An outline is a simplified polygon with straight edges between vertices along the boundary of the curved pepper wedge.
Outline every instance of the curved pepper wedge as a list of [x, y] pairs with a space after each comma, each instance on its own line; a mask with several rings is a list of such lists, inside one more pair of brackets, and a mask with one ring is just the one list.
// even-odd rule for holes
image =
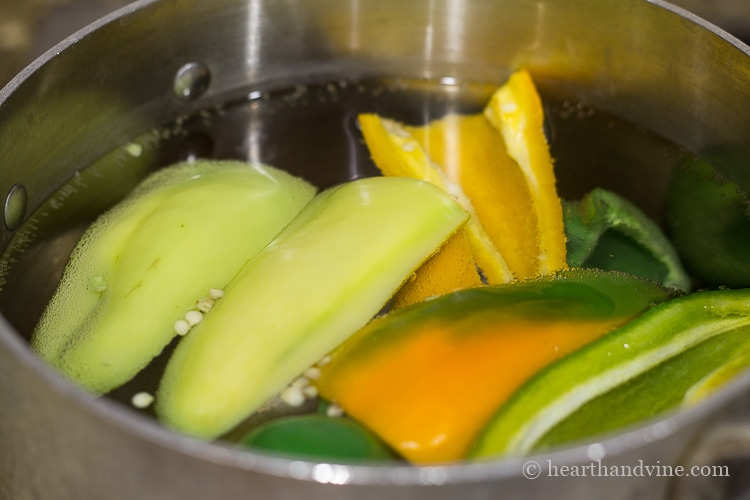
[[[467, 246], [459, 242], [453, 247], [454, 251], [466, 252], [468, 256], [458, 259], [462, 261], [471, 260], [475, 261], [490, 282], [510, 282], [513, 278], [512, 272], [498, 250], [494, 245], [491, 237], [477, 216], [471, 201], [467, 196], [460, 184], [449, 179], [443, 170], [430, 157], [424, 146], [417, 141], [406, 126], [391, 120], [374, 115], [368, 114], [359, 116], [360, 127], [367, 142], [374, 160], [383, 174], [387, 176], [410, 177], [427, 181], [453, 196], [460, 205], [471, 215], [464, 229], [464, 236]], [[453, 283], [435, 277], [433, 282], [440, 285], [442, 289], [434, 291], [437, 294], [454, 289]], [[466, 270], [469, 276], [460, 279], [482, 284], [474, 265]], [[426, 297], [420, 297], [413, 301], [417, 301]]]
[[655, 303], [668, 299], [669, 293], [654, 283], [621, 273], [586, 270], [576, 270], [508, 285], [480, 287], [451, 293], [430, 301], [401, 309], [375, 320], [334, 351], [331, 361], [322, 367], [322, 376], [315, 383], [323, 397], [337, 403], [353, 418], [361, 422], [408, 460], [419, 463], [454, 461], [465, 457], [477, 437], [501, 404], [538, 370], [633, 318]]
[[750, 362], [750, 289], [697, 292], [657, 305], [634, 320], [544, 369], [515, 393], [490, 421], [470, 453], [472, 459], [521, 454], [613, 431], [680, 406], [699, 400]]
[[363, 326], [375, 316], [409, 275], [466, 221], [467, 214], [444, 192], [425, 182], [407, 178], [372, 177], [350, 182], [320, 193], [269, 245], [243, 266], [227, 286], [224, 295], [205, 318], [179, 344], [169, 361], [156, 398], [156, 410], [161, 420], [173, 429], [202, 438], [214, 438], [231, 429], [306, 369]]
[[526, 178], [531, 198], [536, 209], [538, 226], [540, 275], [544, 275], [567, 267], [565, 239], [561, 201], [557, 195], [552, 161], [544, 132], [544, 116], [541, 100], [529, 72], [520, 70], [511, 75], [507, 82], [494, 93], [485, 111], [485, 116], [503, 136], [509, 156], [515, 160]]
[[748, 156], [744, 148], [724, 146], [712, 148], [702, 153], [701, 159], [687, 159], [674, 170], [665, 206], [665, 221], [668, 234], [691, 274], [696, 277], [701, 285], [714, 288], [721, 286], [740, 288], [750, 287], [750, 262], [747, 257], [750, 250], [750, 206], [749, 200], [750, 186], [747, 172]]
[[285, 226], [290, 222], [315, 194], [315, 188], [305, 181], [273, 167], [236, 162], [201, 161], [175, 165], [152, 174], [125, 200], [103, 215], [87, 230], [74, 250], [58, 287], [33, 334], [32, 346], [40, 355], [74, 381], [93, 392], [102, 393], [121, 385], [143, 368], [176, 336], [175, 325], [210, 289], [223, 287], [249, 258], [260, 250]]
[[672, 245], [657, 225], [636, 206], [615, 193], [597, 187], [584, 196], [582, 200], [575, 202], [563, 202], [564, 216], [567, 239], [567, 255], [569, 266], [606, 269], [623, 271], [673, 287], [684, 292], [689, 292], [691, 288], [690, 279]]
[[394, 453], [390, 450], [370, 432], [354, 421], [345, 417], [333, 417], [317, 414], [289, 416], [267, 422], [247, 433], [240, 441], [241, 445], [257, 451], [259, 450], [290, 457], [319, 461], [356, 462], [381, 462], [396, 459]]
[[[360, 114], [359, 123], [374, 161], [384, 175], [413, 177], [431, 182], [452, 195], [471, 216], [462, 235], [458, 235], [440, 252], [451, 253], [451, 258], [436, 257], [416, 273], [415, 278], [396, 295], [394, 306], [400, 307], [452, 291], [482, 284], [482, 279], [491, 284], [499, 284], [546, 274], [566, 268], [561, 202], [556, 193], [552, 161], [542, 127], [544, 118], [539, 97], [528, 73], [520, 71], [494, 93], [483, 113], [468, 115], [451, 114], [422, 126], [413, 127], [373, 114]], [[468, 265], [473, 259], [475, 266]]]

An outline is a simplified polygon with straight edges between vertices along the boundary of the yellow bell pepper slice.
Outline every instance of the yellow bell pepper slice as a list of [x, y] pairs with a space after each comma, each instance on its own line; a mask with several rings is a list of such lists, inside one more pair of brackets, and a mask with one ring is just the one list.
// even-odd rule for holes
[[[407, 128], [450, 181], [460, 186], [472, 204], [474, 212], [492, 243], [507, 264], [515, 279], [526, 279], [539, 274], [537, 225], [537, 217], [525, 176], [514, 160], [508, 155], [503, 138], [482, 114], [470, 115], [452, 114], [421, 127]], [[490, 284], [505, 283], [488, 274], [487, 279]]]
[[507, 83], [494, 93], [484, 113], [487, 118], [503, 136], [509, 155], [514, 158], [525, 176], [538, 217], [538, 234], [540, 245], [540, 274], [544, 275], [566, 267], [565, 238], [561, 202], [557, 195], [552, 161], [543, 128], [544, 118], [541, 100], [529, 73], [524, 70], [520, 70], [511, 75]]
[[519, 71], [494, 93], [483, 113], [472, 115], [451, 114], [423, 126], [412, 127], [372, 114], [360, 115], [359, 122], [374, 161], [384, 175], [413, 177], [430, 182], [450, 193], [471, 216], [464, 230], [465, 243], [458, 235], [437, 255], [418, 271], [409, 285], [396, 295], [394, 305], [402, 306], [451, 291], [483, 284], [469, 262], [473, 260], [488, 284], [500, 284], [547, 274], [566, 268], [565, 238], [561, 202], [556, 192], [553, 165], [543, 130], [543, 114], [540, 99], [528, 73]]
[[[481, 223], [471, 202], [464, 192], [461, 185], [450, 180], [439, 166], [433, 162], [421, 144], [417, 141], [406, 127], [395, 121], [372, 114], [359, 115], [359, 124], [375, 163], [384, 175], [412, 177], [430, 182], [453, 196], [460, 206], [470, 214], [470, 218], [465, 227], [464, 231], [476, 263], [490, 282], [495, 283], [509, 282], [513, 279], [513, 275]], [[478, 276], [475, 280], [477, 284], [481, 283]]]

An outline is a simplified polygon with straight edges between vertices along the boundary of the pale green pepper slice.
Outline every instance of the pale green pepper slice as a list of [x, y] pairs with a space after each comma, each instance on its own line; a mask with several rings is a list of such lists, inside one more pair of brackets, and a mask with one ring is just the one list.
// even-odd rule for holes
[[33, 335], [32, 346], [44, 358], [75, 382], [96, 393], [104, 393], [126, 382], [149, 363], [186, 325], [185, 315], [191, 323], [199, 320], [202, 306], [196, 302], [210, 303], [209, 290], [223, 288], [247, 260], [265, 246], [314, 196], [315, 189], [305, 181], [275, 168], [238, 162], [200, 161], [175, 165], [152, 174], [129, 197], [99, 218], [85, 233], [72, 253], [58, 288], [46, 309]]

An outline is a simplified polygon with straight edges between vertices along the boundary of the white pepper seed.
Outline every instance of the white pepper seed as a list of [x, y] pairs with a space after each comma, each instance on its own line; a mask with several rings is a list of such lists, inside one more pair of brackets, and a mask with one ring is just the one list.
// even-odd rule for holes
[[204, 313], [208, 313], [214, 305], [214, 299], [205, 297], [198, 300], [195, 305], [196, 309]]
[[318, 396], [318, 391], [316, 387], [312, 385], [308, 385], [301, 389], [305, 397], [309, 399], [312, 399]]
[[180, 319], [175, 322], [174, 327], [175, 332], [179, 335], [182, 336], [186, 335], [190, 331], [191, 326], [186, 320]]
[[306, 370], [305, 369], [304, 375], [305, 377], [311, 380], [317, 380], [319, 379], [321, 375], [321, 371], [319, 368], [315, 367], [311, 367]]
[[339, 417], [343, 416], [344, 412], [343, 408], [334, 403], [332, 403], [327, 407], [326, 412], [327, 416], [332, 417]]
[[280, 398], [283, 402], [289, 406], [293, 407], [297, 407], [302, 405], [305, 401], [305, 397], [301, 389], [297, 387], [293, 387], [289, 386], [280, 393]]
[[208, 290], [209, 296], [209, 297], [213, 299], [219, 299], [223, 297], [225, 292], [221, 289], [217, 288], [212, 288]]
[[304, 377], [300, 377], [296, 379], [288, 386], [290, 387], [299, 389], [303, 389], [305, 387], [309, 385], [309, 380]]
[[184, 318], [190, 326], [194, 326], [201, 322], [203, 318], [203, 314], [197, 310], [192, 310], [187, 312]]
[[131, 404], [135, 407], [140, 409], [144, 409], [151, 405], [154, 400], [154, 396], [147, 392], [139, 392], [133, 396], [131, 400]]

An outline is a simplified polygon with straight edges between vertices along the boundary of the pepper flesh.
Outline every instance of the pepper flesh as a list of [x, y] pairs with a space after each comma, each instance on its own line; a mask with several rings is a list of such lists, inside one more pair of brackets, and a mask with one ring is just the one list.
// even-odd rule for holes
[[241, 439], [240, 444], [256, 451], [260, 450], [276, 454], [316, 461], [357, 462], [367, 462], [393, 460], [395, 455], [370, 432], [352, 420], [345, 417], [331, 417], [313, 414], [284, 417], [264, 423], [251, 431]]
[[321, 193], [266, 247], [238, 271], [213, 309], [180, 343], [169, 361], [156, 398], [156, 410], [161, 420], [173, 429], [202, 438], [214, 438], [231, 429], [284, 387], [300, 373], [342, 342], [376, 315], [407, 277], [466, 221], [467, 214], [442, 191], [425, 182], [406, 178], [372, 177], [349, 182]]
[[[464, 247], [461, 242], [452, 248], [456, 251], [466, 252], [466, 256], [459, 259], [463, 261], [469, 259], [475, 261], [492, 283], [512, 281], [513, 276], [504, 259], [492, 242], [485, 228], [475, 214], [474, 208], [460, 185], [450, 180], [438, 165], [434, 163], [425, 150], [403, 124], [375, 115], [368, 114], [359, 116], [360, 127], [367, 142], [374, 160], [383, 174], [387, 176], [410, 177], [427, 181], [453, 196], [462, 207], [471, 215], [463, 233], [468, 245]], [[440, 277], [441, 268], [436, 270], [432, 281], [440, 286], [440, 291], [450, 291], [458, 287]], [[462, 276], [461, 280], [474, 280], [477, 284], [481, 284], [476, 268], [467, 270], [468, 276]], [[415, 276], [420, 279], [420, 271]]]
[[[464, 230], [465, 241], [450, 242], [443, 249], [451, 258], [436, 257], [417, 272], [412, 283], [397, 294], [394, 305], [400, 307], [455, 290], [480, 285], [481, 279], [467, 262], [473, 261], [487, 284], [499, 284], [546, 274], [566, 268], [561, 202], [555, 191], [553, 166], [544, 134], [541, 102], [531, 79], [525, 71], [519, 71], [494, 93], [483, 113], [472, 115], [453, 114], [419, 127], [412, 127], [372, 114], [360, 115], [359, 122], [374, 161], [384, 175], [414, 177], [431, 182], [451, 194], [472, 215]], [[451, 262], [459, 262], [458, 269]]]
[[418, 463], [446, 462], [463, 458], [484, 426], [501, 404], [536, 371], [629, 320], [653, 304], [669, 297], [667, 292], [653, 283], [620, 273], [605, 273], [594, 271], [571, 271], [558, 276], [507, 285], [484, 287], [455, 292], [425, 303], [404, 308], [374, 321], [335, 351], [330, 362], [322, 367], [322, 377], [315, 383], [323, 397], [334, 401], [410, 461]]
[[712, 288], [722, 286], [737, 288], [750, 287], [750, 262], [747, 257], [750, 250], [750, 213], [748, 201], [750, 190], [750, 183], [747, 179], [747, 153], [738, 146], [720, 146], [701, 152], [701, 159], [686, 159], [674, 170], [665, 205], [665, 224], [671, 240], [688, 270], [700, 284]]
[[483, 284], [477, 271], [476, 264], [472, 256], [469, 243], [464, 232], [459, 231], [445, 243], [441, 249], [427, 260], [403, 285], [394, 296], [391, 305], [392, 309], [397, 309], [457, 290], [475, 287]]
[[581, 201], [564, 203], [565, 230], [568, 236], [567, 249], [568, 263], [574, 267], [581, 267], [618, 270], [656, 281], [689, 293], [691, 285], [689, 276], [685, 271], [675, 250], [660, 228], [637, 207], [614, 192], [596, 188], [584, 196]]
[[506, 84], [493, 94], [489, 104], [485, 109], [485, 115], [503, 136], [509, 154], [518, 164], [527, 180], [532, 200], [536, 208], [540, 251], [540, 274], [544, 275], [566, 267], [565, 238], [561, 203], [556, 191], [554, 171], [544, 132], [544, 116], [541, 100], [529, 73], [524, 70], [519, 70], [511, 75]]
[[700, 392], [706, 377], [718, 376], [718, 383], [725, 376], [715, 371], [718, 367], [727, 366], [730, 372], [750, 360], [747, 355], [750, 351], [750, 289], [698, 292], [677, 298], [657, 305], [634, 320], [544, 369], [518, 391], [493, 417], [471, 451], [471, 458], [482, 458], [521, 454], [605, 433], [656, 415], [690, 401], [691, 390]]
[[[452, 114], [422, 127], [410, 127], [409, 131], [440, 167], [450, 181], [461, 186], [474, 208], [475, 215], [485, 229], [492, 244], [499, 251], [515, 279], [526, 279], [539, 274], [539, 245], [537, 233], [538, 217], [533, 204], [527, 182], [517, 163], [507, 154], [505, 140], [482, 114], [464, 116]], [[492, 285], [505, 282], [488, 276], [488, 280]]]
[[96, 394], [106, 392], [127, 381], [143, 368], [177, 335], [174, 326], [211, 287], [223, 287], [243, 264], [269, 242], [313, 197], [316, 189], [305, 181], [275, 168], [235, 161], [206, 161], [175, 165], [158, 171], [141, 183], [131, 195], [97, 220], [85, 233], [71, 255], [60, 284], [33, 334], [32, 347], [44, 358], [69, 378]]

